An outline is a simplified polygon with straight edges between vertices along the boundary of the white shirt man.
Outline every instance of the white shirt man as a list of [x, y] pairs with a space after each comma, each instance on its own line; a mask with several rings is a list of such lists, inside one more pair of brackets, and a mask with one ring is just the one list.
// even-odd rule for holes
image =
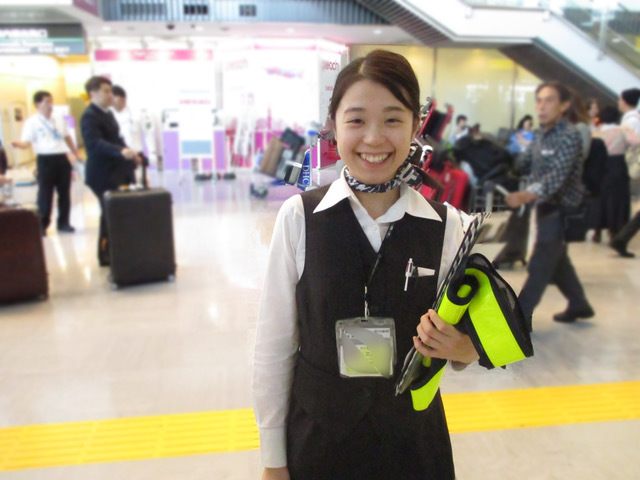
[[56, 190], [58, 198], [58, 217], [57, 226], [58, 232], [74, 233], [74, 228], [69, 224], [71, 179], [72, 167], [71, 162], [78, 159], [78, 151], [62, 118], [52, 115], [53, 107], [53, 97], [48, 91], [37, 91], [34, 96], [34, 102], [37, 112], [26, 120], [21, 135], [21, 141], [10, 142], [14, 148], [27, 148], [32, 147], [37, 156], [38, 188], [37, 201], [42, 223], [42, 232], [44, 236], [50, 221], [54, 189]]
[[127, 101], [126, 92], [120, 86], [114, 86], [112, 90], [114, 95], [113, 100], [112, 112], [119, 126], [121, 136], [127, 146], [136, 152], [143, 152], [142, 131], [140, 119], [136, 117], [127, 105]]
[[21, 142], [29, 143], [36, 154], [50, 155], [59, 154], [66, 154], [71, 151], [65, 140], [65, 137], [69, 136], [69, 131], [63, 119], [57, 116], [52, 115], [48, 118], [38, 112], [25, 120], [21, 134]]

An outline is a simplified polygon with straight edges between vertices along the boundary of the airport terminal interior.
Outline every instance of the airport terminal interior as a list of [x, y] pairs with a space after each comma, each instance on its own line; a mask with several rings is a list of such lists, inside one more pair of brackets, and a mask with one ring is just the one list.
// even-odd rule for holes
[[[282, 202], [306, 189], [330, 183], [341, 175], [341, 163], [313, 133], [322, 127], [333, 81], [348, 61], [380, 47], [406, 55], [418, 75], [423, 98], [433, 97], [440, 112], [451, 106], [453, 118], [441, 137], [444, 144], [457, 114], [467, 114], [470, 123], [499, 141], [527, 113], [535, 116], [535, 87], [553, 71], [585, 97], [615, 105], [621, 90], [640, 86], [640, 4], [636, 2], [576, 2], [480, 1], [421, 2], [417, 1], [213, 1], [79, 0], [40, 2], [0, 1], [0, 32], [64, 23], [79, 24], [86, 51], [59, 55], [44, 54], [31, 45], [26, 53], [6, 52], [0, 40], [0, 86], [1, 132], [13, 187], [0, 190], [7, 200], [31, 209], [36, 202], [35, 155], [8, 147], [20, 135], [23, 119], [35, 112], [31, 99], [36, 90], [51, 91], [58, 114], [64, 116], [84, 156], [78, 122], [88, 100], [82, 85], [92, 75], [107, 75], [127, 90], [130, 107], [140, 114], [150, 187], [165, 189], [171, 193], [176, 265], [175, 279], [117, 288], [110, 281], [110, 268], [99, 266], [96, 256], [100, 210], [97, 199], [84, 183], [82, 162], [73, 168], [71, 219], [76, 233], [57, 232], [54, 220], [42, 240], [49, 288], [48, 298], [0, 305], [0, 479], [22, 480], [203, 479], [261, 479], [258, 431], [252, 409], [252, 358], [259, 305], [275, 219]], [[487, 369], [475, 363], [458, 372], [448, 366], [440, 383], [458, 480], [632, 480], [640, 477], [640, 327], [636, 294], [640, 291], [640, 238], [634, 238], [627, 247], [638, 256], [624, 259], [609, 247], [607, 231], [597, 243], [591, 230], [583, 242], [570, 243], [569, 252], [596, 316], [564, 325], [551, 318], [567, 306], [561, 292], [551, 284], [533, 315], [534, 356], [503, 368]], [[258, 161], [271, 138], [288, 128], [298, 132], [312, 151], [303, 175], [291, 185], [259, 171]], [[517, 293], [527, 277], [526, 266], [516, 262], [498, 270]], [[507, 221], [509, 211], [495, 211], [486, 223], [495, 230]], [[185, 144], [207, 138], [205, 150], [186, 155]], [[632, 215], [640, 209], [637, 182], [632, 184]], [[488, 243], [477, 247], [491, 258], [502, 245]]]

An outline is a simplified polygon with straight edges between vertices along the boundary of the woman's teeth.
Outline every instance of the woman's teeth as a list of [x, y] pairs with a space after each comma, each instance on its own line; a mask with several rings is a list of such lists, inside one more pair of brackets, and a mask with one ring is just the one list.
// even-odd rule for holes
[[361, 152], [360, 157], [364, 160], [371, 163], [380, 163], [387, 159], [389, 155], [388, 153], [372, 154], [362, 153]]

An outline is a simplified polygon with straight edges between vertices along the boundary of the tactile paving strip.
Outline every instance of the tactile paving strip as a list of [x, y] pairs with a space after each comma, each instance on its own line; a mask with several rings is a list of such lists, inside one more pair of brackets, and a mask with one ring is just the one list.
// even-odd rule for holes
[[[259, 448], [259, 440], [252, 409], [233, 410], [104, 420], [96, 421], [0, 428], [0, 471], [5, 471], [106, 462], [123, 461], [250, 450]], [[640, 381], [456, 394], [443, 395], [450, 433], [458, 433], [595, 422], [640, 419]]]

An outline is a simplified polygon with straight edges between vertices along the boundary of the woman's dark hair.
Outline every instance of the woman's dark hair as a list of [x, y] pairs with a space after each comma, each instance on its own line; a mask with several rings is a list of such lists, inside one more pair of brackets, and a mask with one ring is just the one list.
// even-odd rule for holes
[[569, 121], [574, 124], [579, 123], [583, 123], [588, 124], [591, 122], [586, 105], [580, 94], [573, 88], [569, 88], [571, 96], [569, 109], [567, 111], [566, 116]]
[[524, 124], [528, 121], [534, 122], [532, 116], [528, 114], [521, 118], [517, 125], [517, 130], [523, 130], [524, 128]]
[[600, 124], [618, 124], [621, 116], [619, 111], [616, 106], [611, 105], [607, 105], [601, 109], [599, 116]]
[[33, 103], [37, 105], [41, 103], [45, 98], [52, 98], [52, 96], [50, 92], [41, 90], [36, 92], [33, 96]]
[[102, 76], [94, 76], [89, 79], [85, 84], [85, 89], [87, 94], [91, 94], [89, 93], [100, 90], [101, 86], [104, 84], [112, 85], [112, 81], [107, 78]]
[[361, 80], [366, 79], [386, 87], [392, 94], [398, 100], [411, 111], [416, 121], [420, 119], [419, 83], [413, 70], [407, 59], [398, 54], [383, 50], [374, 50], [364, 57], [358, 58], [349, 63], [338, 75], [329, 106], [329, 116], [331, 120], [335, 120], [337, 109], [345, 93], [352, 85]]

